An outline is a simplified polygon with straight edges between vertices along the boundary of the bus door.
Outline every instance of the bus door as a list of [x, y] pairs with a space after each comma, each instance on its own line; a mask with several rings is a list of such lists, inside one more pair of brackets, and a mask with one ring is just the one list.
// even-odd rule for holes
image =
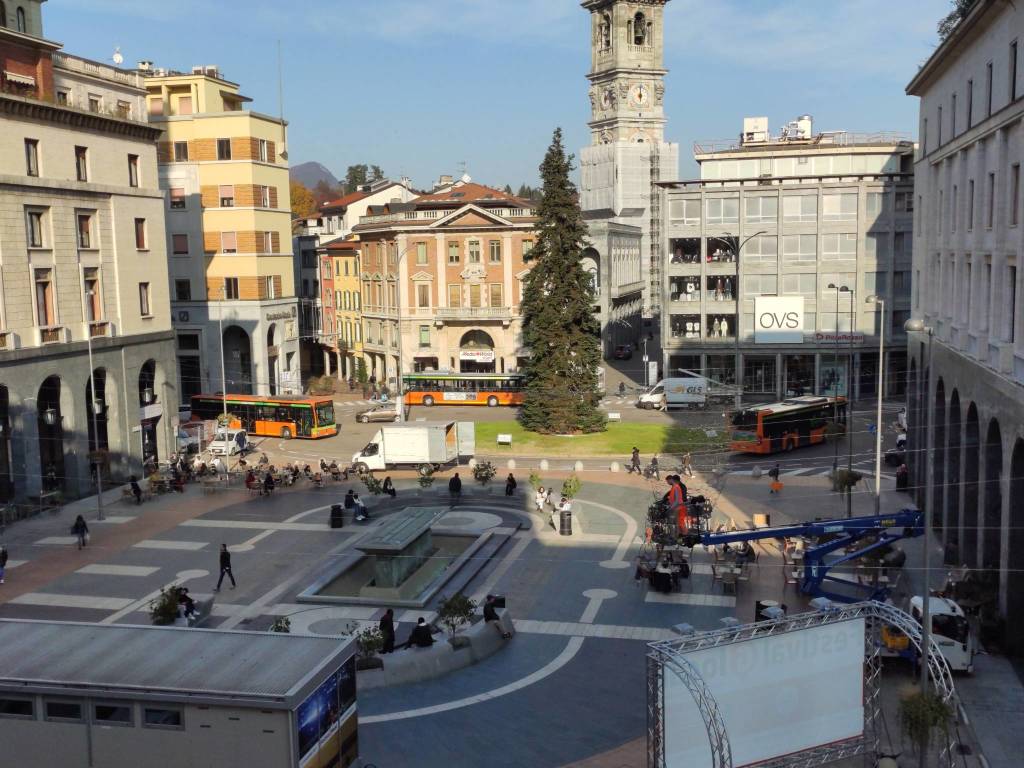
[[312, 407], [304, 407], [292, 408], [295, 415], [296, 427], [296, 435], [300, 437], [311, 437], [313, 428], [313, 412]]

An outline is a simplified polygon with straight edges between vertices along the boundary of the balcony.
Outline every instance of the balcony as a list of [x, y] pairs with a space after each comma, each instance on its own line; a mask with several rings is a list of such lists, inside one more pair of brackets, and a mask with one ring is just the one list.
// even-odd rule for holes
[[6, 331], [0, 331], [0, 351], [10, 351], [18, 348], [18, 336], [12, 332]]
[[495, 320], [510, 321], [512, 312], [510, 307], [448, 307], [444, 308], [435, 308], [434, 313], [435, 319], [456, 321], [463, 320]]
[[70, 334], [67, 328], [63, 326], [49, 326], [47, 327], [37, 327], [34, 329], [35, 333], [35, 342], [36, 346], [66, 343], [70, 341]]
[[146, 89], [142, 76], [134, 72], [129, 72], [97, 62], [64, 53], [54, 52], [52, 56], [52, 62], [55, 67], [88, 75], [141, 90]]
[[105, 337], [109, 338], [114, 336], [114, 329], [113, 324], [108, 321], [102, 320], [97, 321], [90, 321], [88, 324], [88, 331], [90, 338]]

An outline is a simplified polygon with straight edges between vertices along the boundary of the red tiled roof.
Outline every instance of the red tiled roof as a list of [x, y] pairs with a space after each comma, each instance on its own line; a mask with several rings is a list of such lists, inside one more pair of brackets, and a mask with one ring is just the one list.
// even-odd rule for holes
[[323, 248], [328, 251], [353, 251], [358, 250], [361, 243], [355, 240], [337, 240], [327, 243]]
[[322, 209], [337, 208], [344, 208], [353, 203], [370, 195], [369, 193], [357, 191], [346, 195], [338, 199], [324, 203], [321, 207]]
[[416, 205], [434, 203], [442, 203], [449, 202], [462, 204], [463, 203], [491, 200], [509, 203], [513, 203], [515, 207], [529, 208], [530, 204], [501, 190], [474, 183], [466, 183], [440, 193], [425, 194], [410, 201]]

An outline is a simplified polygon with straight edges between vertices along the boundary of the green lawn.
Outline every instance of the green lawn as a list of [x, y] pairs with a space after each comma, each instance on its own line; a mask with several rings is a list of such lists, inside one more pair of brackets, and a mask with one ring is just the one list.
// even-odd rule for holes
[[[723, 444], [720, 429], [717, 437], [709, 438], [704, 430], [659, 424], [610, 422], [606, 432], [564, 437], [538, 434], [524, 430], [515, 420], [479, 422], [475, 423], [477, 452], [488, 454], [532, 455], [551, 458], [562, 457], [584, 458], [589, 457], [614, 457], [622, 461], [628, 460], [634, 446], [639, 448], [644, 461], [648, 461], [652, 453], [680, 456], [687, 451], [702, 453], [717, 449]], [[497, 446], [496, 439], [498, 434], [512, 434], [512, 447]]]

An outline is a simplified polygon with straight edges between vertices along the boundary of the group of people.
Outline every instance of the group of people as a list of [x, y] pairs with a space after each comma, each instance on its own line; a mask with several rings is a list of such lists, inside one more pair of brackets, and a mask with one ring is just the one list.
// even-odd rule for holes
[[[426, 621], [425, 617], [419, 617], [406, 642], [398, 646], [398, 650], [414, 647], [426, 648], [432, 646], [435, 642], [434, 635], [438, 630]], [[388, 608], [378, 623], [378, 628], [383, 640], [381, 652], [387, 654], [394, 652], [396, 648], [396, 639], [394, 613], [393, 608]], [[497, 610], [499, 606], [497, 598], [493, 594], [488, 594], [483, 605], [483, 620], [489, 625], [494, 627], [504, 640], [511, 638], [512, 634], [504, 628]]]
[[360, 499], [358, 494], [353, 491], [350, 487], [344, 498], [344, 509], [352, 512], [356, 521], [364, 521], [370, 518], [364, 503]]
[[259, 478], [254, 470], [250, 468], [246, 471], [245, 484], [247, 489], [256, 491], [262, 496], [269, 496], [273, 493], [276, 484], [273, 471], [265, 471], [262, 480]]
[[[652, 456], [650, 464], [646, 468], [642, 467], [640, 453], [638, 447], [634, 446], [632, 450], [629, 464], [627, 467], [627, 474], [631, 474], [635, 473], [650, 479], [660, 480], [660, 469], [657, 455]], [[687, 476], [693, 477], [692, 458], [690, 452], [686, 452], [682, 457], [681, 464], [681, 472]]]

